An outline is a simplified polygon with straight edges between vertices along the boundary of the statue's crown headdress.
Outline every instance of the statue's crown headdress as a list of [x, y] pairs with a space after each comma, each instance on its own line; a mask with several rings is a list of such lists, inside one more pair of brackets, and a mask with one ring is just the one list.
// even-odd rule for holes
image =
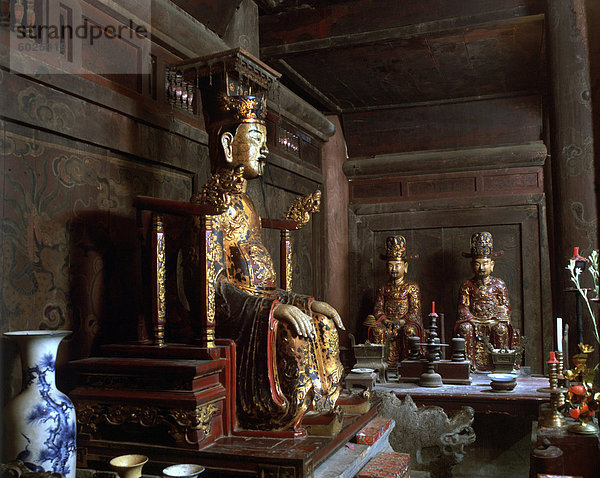
[[385, 256], [381, 257], [387, 260], [406, 260], [406, 239], [401, 235], [395, 235], [387, 237], [386, 242], [386, 251]]
[[468, 258], [493, 258], [500, 257], [503, 253], [503, 251], [493, 252], [493, 235], [489, 232], [479, 232], [473, 234], [471, 237], [471, 243], [470, 252], [468, 253], [463, 252], [462, 255]]
[[229, 96], [223, 94], [220, 99], [220, 105], [223, 111], [224, 112], [228, 112], [231, 116], [232, 121], [237, 122], [257, 122], [264, 123], [267, 111], [266, 99], [264, 97], [243, 95]]

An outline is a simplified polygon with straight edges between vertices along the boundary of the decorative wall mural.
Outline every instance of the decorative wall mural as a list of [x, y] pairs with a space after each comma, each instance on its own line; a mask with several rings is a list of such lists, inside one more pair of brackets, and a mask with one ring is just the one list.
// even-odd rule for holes
[[55, 181], [48, 181], [53, 176], [52, 161], [44, 143], [6, 132], [2, 146], [5, 160], [4, 177], [4, 197], [5, 213], [1, 220], [3, 252], [2, 284], [0, 290], [0, 310], [7, 323], [18, 323], [30, 328], [56, 329], [62, 327], [73, 327], [67, 310], [69, 302], [68, 295], [67, 233], [65, 222], [56, 220], [65, 213], [65, 198], [60, 196], [60, 188]]
[[49, 128], [65, 131], [71, 131], [76, 120], [75, 113], [64, 103], [50, 100], [36, 89], [31, 86], [20, 91], [18, 95], [18, 104], [19, 110], [27, 116], [31, 120], [36, 123], [40, 122]]
[[132, 299], [138, 280], [139, 253], [134, 211], [131, 205], [132, 196], [142, 194], [181, 200], [190, 198], [193, 175], [108, 154], [100, 149], [51, 135], [10, 125], [10, 130], [1, 138], [0, 149], [3, 153], [3, 166], [0, 170], [4, 213], [0, 220], [0, 239], [3, 244], [0, 293], [0, 312], [5, 330], [67, 328], [75, 331], [78, 355], [87, 356], [101, 328], [102, 316], [113, 312], [117, 321], [125, 321], [134, 331], [137, 323], [136, 301]]

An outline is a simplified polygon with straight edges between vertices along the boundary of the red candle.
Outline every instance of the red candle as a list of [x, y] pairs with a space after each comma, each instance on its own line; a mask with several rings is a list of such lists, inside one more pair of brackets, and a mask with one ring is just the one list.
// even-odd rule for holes
[[432, 301], [432, 314], [435, 313], [435, 301]]
[[553, 351], [551, 351], [550, 354], [550, 359], [546, 362], [549, 363], [559, 363], [559, 362], [556, 358], [555, 352]]
[[571, 260], [580, 261], [586, 261], [587, 263], [587, 259], [579, 254], [579, 247], [574, 247], [573, 258], [572, 256]]

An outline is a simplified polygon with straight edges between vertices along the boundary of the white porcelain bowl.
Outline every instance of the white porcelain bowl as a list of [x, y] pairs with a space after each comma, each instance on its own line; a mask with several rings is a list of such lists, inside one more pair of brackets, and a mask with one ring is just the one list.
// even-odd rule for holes
[[163, 476], [169, 478], [192, 478], [203, 472], [205, 469], [203, 466], [195, 464], [181, 464], [177, 465], [173, 465], [163, 469]]
[[516, 374], [506, 373], [492, 373], [487, 376], [493, 381], [496, 382], [509, 382], [513, 381], [517, 379], [517, 375]]
[[370, 373], [374, 372], [374, 369], [370, 368], [354, 368], [350, 370], [352, 371], [350, 372], [362, 374], [363, 373]]

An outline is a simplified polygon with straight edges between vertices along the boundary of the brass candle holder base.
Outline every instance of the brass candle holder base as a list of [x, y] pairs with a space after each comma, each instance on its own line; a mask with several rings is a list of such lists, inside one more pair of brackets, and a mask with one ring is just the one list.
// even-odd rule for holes
[[568, 429], [568, 431], [573, 433], [580, 434], [591, 435], [599, 433], [599, 428], [597, 424], [593, 421], [588, 421], [586, 422], [581, 422], [575, 425], [571, 425]]
[[558, 396], [566, 391], [566, 389], [557, 389], [550, 391], [551, 396], [550, 399], [550, 406], [548, 410], [540, 417], [539, 424], [540, 426], [548, 428], [561, 428], [565, 427], [566, 423], [565, 417], [558, 411]]

